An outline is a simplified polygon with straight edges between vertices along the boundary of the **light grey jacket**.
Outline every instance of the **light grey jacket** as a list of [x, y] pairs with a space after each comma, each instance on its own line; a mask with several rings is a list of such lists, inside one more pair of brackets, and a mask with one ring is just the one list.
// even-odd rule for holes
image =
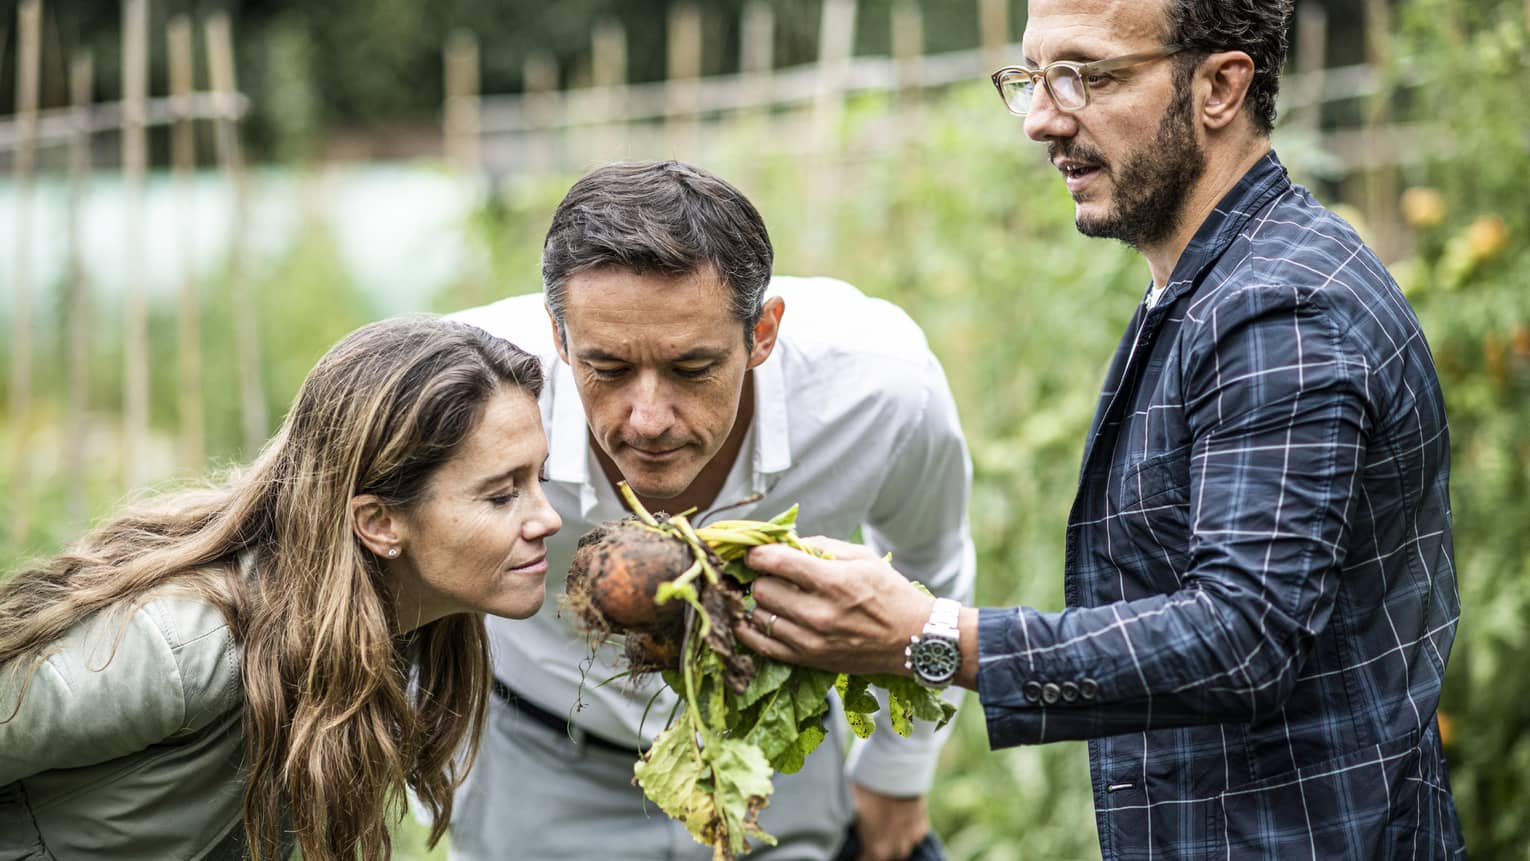
[[0, 725], [0, 861], [23, 859], [223, 859], [245, 855], [241, 819], [243, 738], [240, 650], [219, 610], [200, 598], [161, 594], [130, 614], [105, 612], [80, 623], [50, 649], [46, 662], [16, 661], [0, 667], [0, 719], [11, 712], [29, 673], [36, 667], [16, 715]]

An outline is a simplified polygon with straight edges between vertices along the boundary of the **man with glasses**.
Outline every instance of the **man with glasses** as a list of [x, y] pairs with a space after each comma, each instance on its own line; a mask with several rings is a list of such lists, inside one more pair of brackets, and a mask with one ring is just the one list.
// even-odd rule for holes
[[756, 582], [757, 618], [775, 618], [770, 630], [740, 629], [746, 644], [773, 657], [842, 670], [911, 673], [931, 684], [953, 683], [979, 691], [994, 747], [1087, 738], [1103, 857], [1438, 858], [1464, 855], [1435, 713], [1459, 614], [1448, 495], [1448, 436], [1440, 387], [1420, 325], [1392, 278], [1351, 227], [1291, 182], [1269, 142], [1291, 2], [1031, 0], [1022, 63], [992, 76], [1000, 95], [1063, 176], [1081, 233], [1121, 240], [1141, 252], [1153, 277], [1110, 366], [1088, 439], [1066, 536], [1067, 611], [960, 608], [909, 588], [886, 561], [854, 545], [826, 541], [832, 562], [783, 548], [756, 548], [748, 563], [772, 575]]

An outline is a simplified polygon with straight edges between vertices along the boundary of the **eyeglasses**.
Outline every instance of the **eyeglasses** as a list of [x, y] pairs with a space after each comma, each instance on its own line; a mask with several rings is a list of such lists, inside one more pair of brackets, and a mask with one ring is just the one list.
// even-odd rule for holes
[[1004, 67], [993, 73], [991, 79], [1006, 107], [1013, 114], [1024, 117], [1030, 110], [1038, 81], [1043, 82], [1050, 98], [1058, 109], [1067, 112], [1080, 110], [1088, 105], [1090, 97], [1089, 83], [1091, 79], [1121, 69], [1168, 57], [1185, 50], [1186, 45], [1168, 44], [1154, 50], [1085, 63], [1069, 61], [1056, 61], [1038, 70], [1017, 66]]

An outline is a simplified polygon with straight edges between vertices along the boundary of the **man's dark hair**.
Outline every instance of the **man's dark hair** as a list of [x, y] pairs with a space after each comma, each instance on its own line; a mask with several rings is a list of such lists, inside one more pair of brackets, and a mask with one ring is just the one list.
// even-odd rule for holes
[[729, 290], [732, 315], [744, 324], [746, 347], [752, 348], [754, 328], [772, 272], [773, 250], [763, 219], [747, 198], [731, 184], [700, 168], [673, 161], [615, 163], [598, 168], [576, 182], [556, 210], [544, 242], [542, 268], [546, 302], [561, 331], [564, 322], [567, 279], [584, 271], [611, 268], [644, 275], [685, 276], [710, 265]]
[[1195, 63], [1209, 53], [1237, 50], [1247, 53], [1254, 62], [1254, 75], [1247, 93], [1245, 107], [1259, 131], [1268, 135], [1274, 126], [1280, 72], [1287, 56], [1288, 34], [1294, 0], [1166, 0], [1170, 42], [1186, 46], [1188, 50], [1176, 59], [1176, 83], [1187, 85]]

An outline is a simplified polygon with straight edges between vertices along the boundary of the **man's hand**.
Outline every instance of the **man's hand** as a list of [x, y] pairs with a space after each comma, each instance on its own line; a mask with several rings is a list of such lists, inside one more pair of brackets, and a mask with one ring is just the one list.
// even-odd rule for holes
[[757, 605], [749, 622], [736, 627], [735, 633], [752, 649], [771, 658], [837, 672], [909, 674], [904, 665], [904, 647], [928, 620], [935, 598], [913, 586], [889, 564], [864, 547], [827, 538], [813, 538], [803, 542], [835, 557], [831, 560], [818, 558], [779, 543], [752, 548], [745, 563], [765, 575], [754, 580], [753, 593]]
[[924, 797], [902, 798], [883, 795], [851, 781], [850, 785], [856, 813], [855, 830], [862, 847], [857, 861], [904, 861], [929, 831], [928, 813]]

